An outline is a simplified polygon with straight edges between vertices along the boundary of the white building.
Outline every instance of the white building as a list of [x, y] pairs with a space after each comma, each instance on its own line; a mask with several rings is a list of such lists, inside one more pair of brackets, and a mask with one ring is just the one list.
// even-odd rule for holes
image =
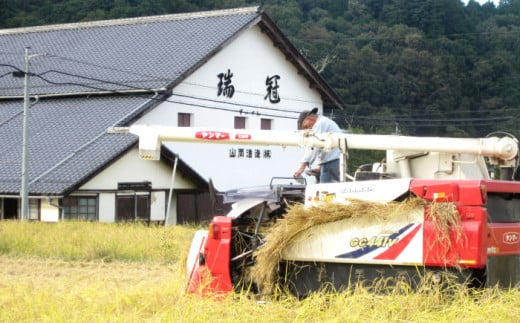
[[[210, 178], [218, 191], [239, 187], [268, 184], [272, 176], [289, 177], [298, 165], [303, 150], [297, 148], [265, 147], [175, 143], [165, 143], [160, 162], [138, 160], [136, 136], [128, 134], [110, 134], [105, 131], [108, 127], [142, 124], [221, 128], [295, 130], [298, 113], [317, 106], [324, 114], [342, 106], [342, 102], [267, 16], [256, 8], [237, 9], [71, 24], [0, 30], [0, 46], [7, 55], [0, 56], [0, 75], [9, 75], [0, 79], [0, 219], [20, 218], [21, 203], [23, 120], [24, 78], [12, 78], [24, 70], [24, 48], [30, 45], [30, 92], [32, 103], [28, 112], [27, 173], [30, 219], [55, 222], [61, 219], [97, 220], [110, 222], [131, 220], [181, 222], [194, 222], [208, 217], [211, 212], [207, 191]], [[173, 166], [178, 155], [178, 168]]]

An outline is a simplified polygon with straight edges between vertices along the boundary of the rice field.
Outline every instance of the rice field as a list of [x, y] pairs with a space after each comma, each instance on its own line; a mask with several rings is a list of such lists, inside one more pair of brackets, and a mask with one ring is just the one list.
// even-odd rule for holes
[[185, 293], [185, 274], [184, 263], [195, 227], [160, 227], [130, 224], [77, 223], [71, 222], [51, 224], [38, 223], [0, 222], [0, 322], [301, 322], [518, 322], [520, 317], [520, 290], [486, 289], [472, 294], [460, 287], [447, 294], [433, 291], [378, 295], [361, 290], [331, 295], [318, 293], [300, 301], [288, 295], [255, 297], [245, 294], [233, 294], [222, 300], [216, 301]]

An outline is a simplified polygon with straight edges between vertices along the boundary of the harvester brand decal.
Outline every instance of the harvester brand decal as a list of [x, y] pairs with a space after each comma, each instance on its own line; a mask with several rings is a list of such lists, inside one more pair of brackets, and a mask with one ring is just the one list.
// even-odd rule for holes
[[200, 131], [196, 132], [195, 137], [199, 139], [210, 140], [227, 140], [230, 138], [230, 134], [226, 132], [214, 131]]
[[250, 134], [236, 134], [235, 137], [235, 139], [248, 140], [252, 139]]
[[520, 233], [516, 232], [507, 232], [503, 234], [503, 242], [506, 244], [516, 244], [520, 243]]
[[342, 188], [340, 192], [345, 194], [350, 193], [350, 194], [355, 193], [366, 193], [375, 191], [375, 188], [371, 186], [357, 186], [353, 187], [346, 187]]
[[420, 230], [422, 225], [414, 223], [411, 223], [406, 225], [393, 234], [387, 235], [378, 235], [370, 237], [355, 237], [350, 240], [350, 247], [359, 249], [336, 256], [336, 258], [360, 258], [374, 252], [373, 259], [384, 260], [393, 260], [397, 258], [409, 244], [411, 241]]
[[358, 238], [356, 237], [351, 239], [350, 244], [351, 247], [358, 247], [362, 248], [367, 247], [373, 247], [371, 246], [387, 248], [393, 246], [398, 240], [398, 238], [393, 239], [391, 238], [387, 235], [381, 235], [379, 236], [374, 236], [370, 238], [362, 237], [364, 238]]

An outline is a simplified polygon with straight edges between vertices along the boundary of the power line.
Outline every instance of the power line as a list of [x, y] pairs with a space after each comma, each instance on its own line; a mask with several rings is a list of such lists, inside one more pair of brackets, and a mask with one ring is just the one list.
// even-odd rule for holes
[[178, 97], [189, 98], [191, 99], [207, 101], [216, 103], [220, 103], [237, 106], [243, 107], [254, 108], [273, 111], [282, 112], [286, 112], [295, 113], [299, 114], [301, 111], [292, 110], [286, 109], [282, 109], [266, 107], [257, 106], [243, 103], [227, 102], [213, 99], [205, 98], [199, 98], [194, 96], [178, 94], [173, 93], [172, 95]]
[[[55, 70], [51, 70], [46, 72], [34, 75], [34, 76], [39, 78], [48, 83], [56, 85], [69, 85], [85, 87], [92, 89], [109, 92], [116, 94], [129, 95], [128, 93], [121, 92], [117, 90], [108, 89], [80, 83], [68, 82], [54, 82], [40, 75], [44, 75], [49, 72], [54, 72], [71, 76], [75, 76], [86, 79], [93, 80], [100, 82], [105, 82], [105, 83], [115, 85], [125, 86], [132, 89], [136, 89], [152, 91], [151, 89], [145, 89], [115, 82], [108, 81], [106, 82], [103, 80], [94, 78], [81, 76], [64, 72], [63, 73]], [[251, 111], [246, 111], [243, 109], [232, 109], [186, 102], [167, 99], [149, 98], [152, 100], [180, 104], [197, 107], [238, 113], [245, 114], [283, 118], [295, 119], [295, 117], [263, 113]], [[244, 107], [250, 107], [258, 109], [266, 109], [266, 107], [241, 105], [227, 102], [202, 98], [190, 97], [190, 98], [199, 100], [226, 104], [237, 105]], [[286, 110], [276, 109], [270, 109], [281, 112], [287, 112]]]
[[119, 93], [115, 90], [111, 90], [94, 86], [80, 83], [68, 82], [55, 82], [48, 79], [42, 76], [42, 74], [44, 75], [48, 72], [43, 72], [45, 73], [32, 75], [50, 84], [57, 85], [64, 85], [79, 86], [88, 88], [101, 91], [106, 91], [110, 92]]
[[[451, 125], [460, 125], [467, 122], [473, 122], [472, 125], [475, 126], [475, 122], [480, 121], [479, 125], [489, 125], [501, 121], [506, 121], [514, 118], [510, 116], [502, 117], [464, 118], [453, 119], [409, 118], [400, 117], [392, 118], [387, 118], [363, 116], [357, 116], [353, 118], [357, 124], [361, 124], [360, 120], [367, 120], [372, 125], [387, 125], [387, 121], [397, 121], [401, 123], [409, 122], [413, 122], [415, 127], [437, 127], [444, 126], [447, 121]], [[98, 82], [126, 87], [133, 89], [149, 90], [127, 84], [89, 77], [79, 75], [71, 73], [54, 70], [41, 73], [36, 76], [47, 82], [57, 85], [70, 85], [81, 86], [98, 90], [122, 94], [116, 90], [112, 90], [100, 87], [93, 86], [80, 83], [66, 82], [54, 82], [41, 76], [52, 72], [65, 75], [94, 81]], [[282, 115], [262, 113], [253, 111], [244, 111], [244, 109], [233, 109], [186, 102], [169, 99], [159, 99], [155, 98], [154, 100], [159, 100], [163, 102], [167, 102], [203, 108], [232, 112], [236, 113], [253, 115], [295, 119], [295, 118]], [[187, 98], [201, 101], [256, 109], [275, 111], [285, 113], [289, 112], [298, 113], [298, 111], [294, 111], [230, 102], [179, 94], [170, 94], [173, 96]], [[444, 124], [432, 124], [432, 122], [441, 122]], [[422, 122], [427, 123], [426, 125], [418, 125]], [[376, 123], [373, 121], [382, 121], [382, 123]], [[427, 116], [422, 115], [423, 118]]]
[[0, 75], [0, 78], [2, 78], [8, 75], [12, 75], [12, 72], [10, 72]]
[[[397, 36], [378, 36], [377, 34], [373, 36], [369, 36], [341, 37], [342, 36], [336, 37], [338, 40], [345, 41], [362, 41], [385, 40], [406, 40], [410, 36], [418, 36], [426, 40], [439, 40], [444, 38], [455, 37], [471, 36], [488, 35], [499, 35], [516, 34], [520, 34], [520, 30], [516, 31], [512, 30], [502, 31], [487, 31], [477, 32], [457, 33], [445, 34], [439, 35], [434, 37], [425, 35], [423, 31], [418, 31], [411, 29], [414, 27], [407, 26], [410, 30], [410, 32], [401, 37]], [[290, 37], [299, 41], [323, 41], [323, 38], [309, 37]], [[369, 34], [373, 33], [377, 33], [378, 31], [367, 30], [363, 33]], [[334, 37], [335, 33], [330, 37]]]
[[[395, 118], [389, 117], [360, 116], [348, 115], [344, 112], [337, 112], [336, 119], [349, 117], [350, 123], [362, 125], [385, 126], [390, 122], [398, 122], [404, 126], [423, 127], [440, 127], [448, 125], [458, 126], [463, 125], [467, 126], [467, 122], [471, 122], [471, 126], [484, 125], [490, 125], [502, 121], [507, 121], [513, 119], [513, 116], [501, 117], [491, 117], [487, 116], [482, 118], [433, 119], [423, 114], [422, 118], [402, 117], [396, 116]], [[169, 99], [161, 99], [155, 98], [154, 100], [197, 107], [252, 115], [294, 119], [296, 118], [284, 115], [263, 113], [256, 111], [247, 111], [242, 108], [248, 108], [273, 111], [284, 113], [299, 113], [299, 111], [294, 111], [282, 109], [223, 101], [187, 95], [177, 94], [171, 93]], [[115, 94], [129, 95], [128, 93], [83, 83], [67, 82], [56, 82], [42, 76], [51, 73], [55, 73], [92, 81], [99, 83], [115, 85], [132, 89], [139, 90], [153, 91], [153, 90], [122, 83], [65, 72], [57, 70], [48, 70], [48, 71], [32, 75], [50, 84], [57, 85], [66, 85], [84, 87], [100, 91], [111, 92]], [[241, 107], [241, 109], [234, 109], [175, 100], [171, 99], [172, 96], [189, 99], [226, 105]], [[9, 64], [0, 64], [0, 66], [10, 67], [18, 71], [22, 71], [17, 67]], [[451, 111], [450, 113], [461, 114], [465, 112], [475, 114], [475, 111]], [[516, 109], [509, 109], [506, 111], [516, 111]], [[441, 111], [436, 114], [442, 114]], [[2, 76], [11, 74], [7, 73]], [[484, 111], [482, 113], [490, 113]], [[408, 125], [406, 123], [414, 123]]]
[[57, 58], [75, 63], [92, 67], [95, 67], [107, 70], [121, 72], [129, 75], [149, 77], [157, 81], [168, 81], [171, 79], [167, 78], [159, 77], [155, 75], [141, 73], [137, 73], [130, 71], [116, 68], [95, 63], [86, 61], [62, 56], [55, 54], [48, 54], [48, 57], [53, 58]]
[[[42, 76], [51, 73], [55, 73], [79, 78], [107, 84], [116, 85], [136, 90], [146, 90], [153, 91], [150, 89], [146, 89], [127, 84], [125, 84], [118, 82], [109, 81], [97, 78], [89, 77], [71, 73], [55, 70], [51, 70], [33, 75], [51, 84], [58, 85], [66, 85], [81, 86], [102, 91], [117, 93], [121, 93], [116, 90], [113, 90], [81, 83], [69, 82], [56, 82]], [[192, 96], [172, 93], [171, 95], [174, 96], [188, 98], [197, 100], [210, 102], [243, 107], [259, 109], [268, 110], [287, 113], [300, 113], [300, 111], [289, 110], [287, 109], [272, 108], [264, 106], [251, 105], [242, 103], [229, 102], [218, 100], [211, 99], [207, 98], [203, 98]], [[185, 102], [175, 101], [175, 103], [183, 103]]]
[[[407, 117], [407, 118], [415, 120], [423, 118], [429, 120], [433, 118], [438, 118], [446, 121], [449, 116], [450, 120], [454, 116], [461, 116], [465, 115], [476, 116], [480, 114], [485, 116], [482, 118], [486, 118], [493, 114], [503, 115], [507, 115], [517, 113], [520, 109], [520, 108], [505, 108], [499, 111], [493, 110], [478, 111], [470, 110], [461, 110], [439, 111], [435, 112], [425, 113], [419, 111], [415, 111], [415, 115], [416, 114], [420, 113], [420, 117]], [[396, 118], [404, 118], [400, 115], [411, 115], [408, 113], [402, 112], [392, 109], [392, 112], [390, 116], [363, 115], [357, 115], [348, 112], [338, 111], [337, 114], [348, 117], [354, 117], [362, 119], [382, 119], [390, 121], [394, 120]]]
[[[495, 125], [498, 121], [489, 121], [483, 120], [471, 122], [460, 122], [455, 120], [451, 123], [441, 122], [434, 123], [422, 122], [418, 123], [410, 122], [401, 122], [398, 120], [394, 120], [399, 126], [417, 128], [449, 127], [449, 126], [466, 128], [469, 127], [486, 126]], [[351, 122], [352, 125], [367, 126], [393, 126], [393, 124], [388, 122], [368, 121], [357, 121], [355, 120]], [[516, 119], [515, 116], [501, 121], [510, 121]]]
[[[85, 61], [71, 58], [55, 54], [46, 53], [44, 57], [56, 58], [76, 63], [103, 69], [121, 72], [130, 75], [150, 77], [150, 80], [140, 80], [143, 81], [170, 81], [170, 79], [149, 74], [138, 73]], [[210, 99], [208, 98], [198, 98], [193, 96], [185, 95], [183, 97], [200, 100], [207, 100], [215, 103], [233, 105], [244, 107], [267, 110], [282, 112], [300, 113], [297, 111], [286, 109], [271, 108], [264, 106], [255, 106], [244, 103], [237, 103]], [[126, 87], [136, 89], [144, 89], [119, 82], [114, 82], [80, 75], [56, 70], [50, 70], [39, 75], [52, 72], [90, 80], [98, 82]], [[461, 115], [468, 113], [472, 115], [476, 113], [488, 113], [484, 111], [472, 111], [452, 110], [450, 111], [440, 111], [436, 113], [431, 113], [426, 115], [422, 112], [422, 116], [429, 117], [440, 116], [438, 117], [446, 116], [450, 114]], [[209, 86], [194, 83], [184, 82], [184, 84], [209, 88]], [[241, 91], [237, 91], [237, 93], [242, 93], [251, 95], [264, 96], [264, 94], [254, 93]], [[292, 98], [283, 98], [286, 99], [310, 103], [310, 101]], [[91, 89], [107, 90], [100, 87], [90, 86]], [[353, 107], [348, 104], [342, 106], [347, 109]], [[172, 93], [172, 94], [182, 98], [184, 95]], [[396, 109], [392, 109], [394, 113], [400, 113]], [[511, 109], [512, 113], [516, 113], [516, 109]], [[344, 113], [343, 111], [339, 111], [336, 113]], [[502, 113], [506, 113], [506, 111], [502, 111]]]
[[423, 118], [402, 117], [388, 118], [384, 117], [380, 118], [376, 117], [372, 117], [358, 116], [356, 120], [363, 120], [372, 121], [372, 120], [388, 122], [394, 121], [409, 122], [429, 122], [427, 123], [436, 122], [460, 122], [483, 121], [504, 121], [514, 119], [514, 117], [509, 115], [510, 116], [496, 117], [469, 118], [447, 119], [431, 119], [427, 118], [421, 119]]
[[[125, 84], [89, 77], [54, 70], [50, 70], [39, 74], [30, 74], [50, 84], [57, 85], [67, 85], [84, 87], [96, 90], [115, 93], [113, 94], [130, 95], [127, 93], [119, 91], [81, 83], [69, 82], [56, 82], [42, 76], [52, 72], [94, 81], [109, 84], [122, 86], [137, 90], [137, 89], [142, 90], [152, 91], [152, 89], [145, 89]], [[180, 104], [202, 108], [225, 111], [243, 114], [281, 118], [296, 119], [293, 117], [273, 114], [261, 113], [253, 111], [246, 111], [243, 109], [232, 109], [214, 106], [205, 105], [186, 102], [169, 99], [147, 98], [150, 100], [156, 100], [162, 102], [166, 102]], [[229, 102], [215, 100], [211, 100], [202, 98], [190, 97], [190, 98], [204, 101], [217, 102], [217, 103], [230, 104]], [[6, 64], [2, 64], [16, 69], [19, 70], [16, 66]], [[253, 108], [262, 109], [266, 107], [252, 106], [248, 106]], [[287, 112], [284, 110], [271, 109], [273, 110], [283, 112]], [[134, 96], [138, 95], [132, 94]]]
[[[143, 90], [143, 88], [117, 82], [109, 81], [96, 78], [83, 76], [66, 72], [63, 72], [55, 70], [51, 70], [44, 72], [37, 75], [36, 76], [49, 83], [57, 85], [70, 85], [85, 86], [94, 89], [102, 90], [107, 91], [112, 91], [110, 90], [92, 86], [85, 85], [81, 85], [81, 83], [72, 83], [68, 82], [60, 83], [51, 81], [41, 76], [50, 73], [55, 73], [84, 79], [108, 84], [122, 86], [138, 90]], [[271, 108], [263, 106], [250, 105], [243, 103], [227, 102], [213, 99], [196, 97], [194, 96], [172, 93], [173, 96], [205, 101], [230, 105], [252, 108], [275, 111], [281, 112], [285, 112], [300, 113], [299, 111], [284, 109]]]
[[[218, 100], [174, 93], [170, 95], [175, 96], [216, 103], [244, 107], [282, 112], [299, 113], [300, 111], [276, 108], [272, 108], [264, 106], [252, 105], [244, 103], [238, 103]], [[37, 75], [40, 76], [50, 73], [55, 73], [102, 83], [120, 86], [138, 90], [150, 90], [128, 84], [90, 77], [80, 75], [56, 70], [50, 70]], [[421, 113], [422, 118], [428, 118], [427, 121], [431, 121], [431, 118], [435, 116], [440, 116], [458, 114], [458, 115], [467, 113], [474, 115], [477, 113], [484, 113], [489, 114], [489, 111], [456, 110], [450, 111], [439, 111], [435, 113], [431, 113], [427, 114]], [[117, 94], [117, 90], [110, 90], [105, 88], [86, 85], [82, 83], [62, 82], [54, 82], [42, 77], [47, 82], [57, 85], [70, 85], [83, 86], [104, 91], [113, 91]], [[515, 113], [518, 109], [509, 108], [496, 112], [506, 113], [510, 112]], [[381, 119], [381, 117], [361, 116], [357, 116], [357, 118], [365, 118], [369, 119], [372, 118]], [[343, 114], [348, 112], [338, 111], [337, 114]], [[347, 104], [343, 107], [348, 108], [353, 106]], [[420, 120], [419, 118], [409, 118], [415, 121]], [[394, 119], [388, 118], [389, 122]]]
[[[46, 56], [53, 58], [57, 58], [68, 61], [84, 65], [103, 69], [113, 71], [115, 71], [135, 76], [144, 76], [150, 78], [149, 81], [166, 81], [171, 82], [171, 78], [167, 78], [154, 75], [150, 74], [138, 73], [122, 69], [115, 68], [86, 61], [70, 58], [55, 54], [47, 54]], [[259, 93], [236, 90], [236, 93], [239, 93], [264, 97], [266, 93]], [[193, 86], [206, 88], [210, 88], [210, 86], [196, 83], [188, 82], [184, 81], [183, 84]], [[301, 102], [310, 103], [314, 103], [309, 101], [297, 98], [288, 97], [284, 97], [285, 100], [297, 101]]]
[[0, 66], [9, 67], [17, 71], [18, 72], [22, 72], [22, 73], [24, 72], [23, 69], [19, 68], [16, 66], [9, 64], [0, 63]]

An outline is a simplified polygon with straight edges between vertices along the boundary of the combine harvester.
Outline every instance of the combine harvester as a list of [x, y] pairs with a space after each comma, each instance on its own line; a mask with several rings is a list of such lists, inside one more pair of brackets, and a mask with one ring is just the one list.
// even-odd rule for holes
[[[386, 150], [386, 161], [362, 167], [351, 178], [343, 171], [341, 175], [345, 180], [339, 183], [307, 184], [293, 180], [278, 184], [273, 181], [264, 187], [239, 189], [224, 193], [224, 202], [234, 203], [227, 216], [214, 216], [208, 230], [196, 232], [187, 262], [188, 291], [225, 293], [247, 288], [261, 292], [269, 291], [274, 286], [281, 286], [301, 298], [316, 290], [342, 290], [359, 283], [369, 286], [382, 282], [393, 285], [402, 280], [416, 289], [426, 277], [431, 277], [433, 282], [440, 283], [449, 277], [473, 287], [497, 286], [508, 288], [520, 286], [520, 183], [513, 180], [518, 167], [518, 140], [510, 137], [491, 137], [474, 139], [330, 133], [319, 134], [308, 131], [256, 131], [228, 129], [180, 128], [159, 126], [137, 125], [123, 129], [139, 136], [140, 158], [159, 159], [161, 142], [170, 141], [250, 145], [271, 145], [331, 148], [339, 147], [343, 154], [341, 170], [345, 169], [347, 150]], [[500, 180], [490, 178], [489, 165], [500, 170]]]

